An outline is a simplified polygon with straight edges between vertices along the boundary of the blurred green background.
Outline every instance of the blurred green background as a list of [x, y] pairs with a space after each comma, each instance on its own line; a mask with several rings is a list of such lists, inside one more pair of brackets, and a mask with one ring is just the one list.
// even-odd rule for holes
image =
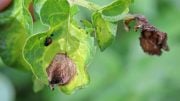
[[[119, 22], [119, 25], [117, 37], [112, 46], [103, 52], [102, 53], [98, 51], [92, 61], [88, 69], [91, 80], [90, 84], [84, 89], [79, 90], [71, 95], [66, 95], [58, 90], [52, 91], [47, 87], [41, 91], [37, 93], [33, 92], [32, 74], [12, 69], [6, 66], [0, 61], [0, 101], [180, 101], [180, 5], [180, 0], [136, 0], [131, 6], [131, 13], [136, 13], [145, 15], [149, 19], [150, 23], [154, 25], [163, 31], [168, 33], [168, 43], [170, 47], [170, 52], [164, 52], [162, 56], [150, 56], [144, 53], [141, 48], [139, 44], [139, 32], [135, 33], [127, 32], [124, 31], [122, 22]], [[90, 0], [102, 5], [106, 4], [113, 0]], [[82, 13], [79, 15], [84, 16], [88, 19], [91, 17], [87, 15], [88, 11], [84, 8], [81, 8]]]

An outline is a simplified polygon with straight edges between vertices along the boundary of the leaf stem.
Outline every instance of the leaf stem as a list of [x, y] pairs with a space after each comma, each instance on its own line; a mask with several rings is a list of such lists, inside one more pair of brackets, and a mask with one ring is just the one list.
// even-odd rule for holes
[[68, 0], [70, 3], [78, 5], [86, 8], [92, 11], [98, 11], [101, 7], [98, 5], [92, 2], [91, 2], [84, 0]]

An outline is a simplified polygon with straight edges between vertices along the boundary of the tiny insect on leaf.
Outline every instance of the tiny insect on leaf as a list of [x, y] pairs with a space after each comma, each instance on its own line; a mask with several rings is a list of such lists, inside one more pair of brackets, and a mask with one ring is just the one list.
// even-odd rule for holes
[[50, 37], [46, 37], [44, 44], [44, 46], [49, 46], [52, 42], [52, 38]]

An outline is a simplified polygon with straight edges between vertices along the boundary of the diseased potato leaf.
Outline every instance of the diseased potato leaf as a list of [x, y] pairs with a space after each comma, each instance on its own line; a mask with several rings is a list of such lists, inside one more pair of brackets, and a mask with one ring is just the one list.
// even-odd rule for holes
[[[28, 39], [24, 49], [24, 56], [25, 58], [31, 66], [32, 70], [34, 74], [38, 79], [46, 84], [48, 84], [48, 76], [46, 70], [57, 53], [66, 53], [69, 58], [72, 59], [76, 66], [77, 70], [77, 74], [68, 84], [62, 85], [61, 84], [60, 88], [63, 92], [68, 94], [72, 93], [75, 89], [80, 88], [88, 84], [89, 80], [88, 74], [86, 72], [86, 66], [91, 55], [91, 51], [93, 46], [93, 40], [83, 29], [79, 29], [77, 26], [72, 24], [71, 21], [70, 7], [69, 3], [65, 0], [56, 1], [56, 4], [54, 4], [55, 0], [46, 0], [46, 1], [42, 7], [39, 14], [42, 20], [42, 24], [43, 23], [50, 26], [49, 27], [50, 29], [46, 32], [33, 35]], [[45, 40], [46, 42], [47, 37], [51, 37], [52, 41], [49, 45], [44, 45]], [[54, 7], [50, 7], [53, 3]]]
[[[70, 94], [77, 89], [83, 87], [89, 83], [89, 77], [86, 71], [86, 68], [96, 46], [94, 44], [94, 36], [97, 40], [99, 46], [102, 51], [108, 47], [112, 42], [116, 33], [117, 29], [117, 21], [122, 19], [124, 15], [128, 13], [128, 7], [131, 1], [132, 0], [118, 0], [107, 6], [102, 9], [96, 5], [85, 0], [78, 1], [77, 4], [72, 2], [71, 1], [71, 5], [68, 0], [13, 0], [12, 4], [7, 9], [0, 13], [0, 55], [3, 61], [9, 66], [13, 67], [31, 69], [34, 75], [34, 91], [38, 91], [42, 89], [45, 83], [47, 86], [49, 83], [47, 69], [51, 65], [54, 58], [57, 54], [64, 54], [73, 63], [76, 70], [74, 77], [67, 82], [60, 85], [58, 85], [63, 92], [67, 94]], [[75, 17], [79, 9], [77, 5], [79, 4], [90, 7], [86, 7], [91, 10], [96, 11], [92, 16], [92, 21], [83, 20], [82, 21], [83, 27], [78, 25], [77, 21], [82, 20], [82, 19]], [[56, 63], [59, 65], [65, 65], [62, 63]], [[66, 82], [66, 78], [62, 77]], [[66, 62], [64, 63], [68, 66]]]

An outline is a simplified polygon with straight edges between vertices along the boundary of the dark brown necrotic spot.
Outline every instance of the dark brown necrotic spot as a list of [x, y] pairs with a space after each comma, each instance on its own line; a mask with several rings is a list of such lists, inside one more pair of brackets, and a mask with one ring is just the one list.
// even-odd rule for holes
[[4, 9], [9, 8], [7, 7], [11, 4], [12, 0], [0, 0], [0, 12], [6, 10]]
[[50, 37], [46, 37], [44, 44], [44, 46], [49, 46], [52, 42], [52, 38]]
[[72, 60], [65, 54], [59, 53], [53, 58], [53, 60], [46, 70], [47, 71], [49, 83], [52, 88], [53, 88], [53, 87], [55, 84], [60, 85], [64, 85], [68, 83], [72, 80], [76, 73], [76, 67]]

